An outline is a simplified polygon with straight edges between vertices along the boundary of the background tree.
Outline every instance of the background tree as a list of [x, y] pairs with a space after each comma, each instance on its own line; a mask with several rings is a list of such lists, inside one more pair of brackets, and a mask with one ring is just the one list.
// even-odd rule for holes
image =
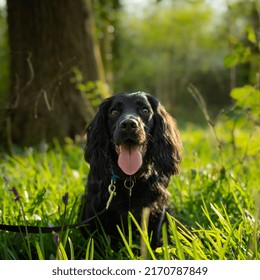
[[93, 115], [93, 108], [83, 92], [77, 89], [72, 81], [75, 74], [72, 70], [82, 72], [81, 82], [103, 80], [100, 62], [98, 58], [98, 50], [95, 44], [93, 29], [91, 1], [75, 0], [56, 0], [52, 1], [40, 0], [7, 0], [9, 38], [11, 59], [10, 76], [11, 84], [10, 88], [7, 124], [7, 139], [21, 145], [29, 145], [58, 138], [62, 142], [66, 136], [72, 137], [83, 132], [85, 125]]

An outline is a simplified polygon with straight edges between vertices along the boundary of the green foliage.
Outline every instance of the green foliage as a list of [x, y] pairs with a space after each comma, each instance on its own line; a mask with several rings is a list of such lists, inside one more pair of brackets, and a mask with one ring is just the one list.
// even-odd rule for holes
[[109, 96], [107, 95], [109, 95], [107, 87], [103, 82], [99, 80], [97, 81], [92, 81], [84, 82], [84, 78], [82, 73], [81, 73], [77, 67], [74, 67], [71, 69], [75, 77], [71, 78], [71, 82], [75, 84], [76, 89], [78, 90], [85, 95], [90, 104], [94, 109], [98, 107], [104, 98]]
[[236, 43], [233, 47], [232, 52], [225, 57], [224, 60], [224, 65], [227, 67], [232, 67], [238, 64], [239, 63], [244, 63], [248, 62], [252, 54], [250, 48], [248, 47], [243, 46], [241, 43]]
[[243, 118], [247, 121], [253, 125], [257, 124], [258, 123], [259, 125], [260, 107], [260, 91], [249, 85], [239, 88], [234, 88], [231, 92], [231, 97], [236, 101], [236, 105], [233, 109], [237, 111], [242, 111], [239, 115], [240, 120], [241, 119]]
[[[222, 127], [218, 129], [220, 132], [229, 131], [229, 140], [232, 147], [234, 156], [239, 155], [242, 163], [249, 154], [255, 156], [259, 150], [260, 141], [259, 138], [260, 134], [259, 129], [260, 103], [260, 38], [257, 33], [260, 25], [259, 16], [260, 13], [259, 6], [255, 1], [235, 1], [230, 7], [230, 20], [233, 21], [233, 28], [230, 27], [230, 33], [229, 37], [230, 47], [230, 53], [225, 57], [224, 61], [225, 67], [238, 68], [243, 64], [247, 65], [246, 70], [246, 74], [248, 77], [247, 84], [240, 87], [234, 87], [231, 91], [230, 95], [234, 102], [234, 105], [223, 113], [220, 118], [222, 121]], [[241, 129], [247, 131], [247, 134], [242, 136], [240, 133]], [[241, 10], [246, 16], [240, 19]], [[253, 86], [249, 83], [256, 84]]]
[[260, 24], [259, 18], [260, 10], [259, 3], [256, 1], [248, 1], [241, 0], [235, 1], [229, 6], [229, 11], [226, 16], [227, 20], [231, 25], [227, 27], [229, 36], [229, 44], [230, 50], [229, 54], [225, 57], [224, 61], [224, 65], [230, 68], [235, 67], [239, 70], [243, 69], [244, 74], [247, 78], [246, 83], [254, 83], [255, 79], [255, 74], [259, 72], [260, 54], [260, 38], [258, 32]]
[[[17, 154], [13, 157], [2, 155], [0, 165], [0, 172], [1, 176], [0, 181], [1, 194], [0, 201], [0, 219], [1, 223], [12, 224], [16, 225], [20, 224], [45, 226], [50, 224], [59, 225], [76, 222], [79, 202], [79, 194], [83, 192], [88, 166], [85, 165], [82, 153], [82, 149], [73, 144], [68, 138], [67, 143], [63, 149], [56, 142], [55, 149], [46, 152], [46, 149], [36, 151], [31, 148]], [[72, 233], [68, 231], [62, 232], [58, 235], [48, 234], [30, 235], [26, 237], [21, 234], [14, 234], [1, 231], [0, 234], [0, 259], [6, 259], [31, 258], [28, 249], [30, 245], [32, 258], [47, 259], [55, 259], [78, 258], [76, 251], [83, 252], [78, 249], [80, 243], [85, 244], [85, 240], [81, 236], [79, 232]], [[15, 201], [9, 190], [15, 187], [20, 197], [20, 201]], [[68, 204], [64, 205], [64, 195], [68, 192], [69, 195]], [[75, 244], [73, 240], [77, 240], [80, 242]], [[6, 181], [2, 178], [6, 177]], [[19, 204], [22, 203], [23, 207]]]

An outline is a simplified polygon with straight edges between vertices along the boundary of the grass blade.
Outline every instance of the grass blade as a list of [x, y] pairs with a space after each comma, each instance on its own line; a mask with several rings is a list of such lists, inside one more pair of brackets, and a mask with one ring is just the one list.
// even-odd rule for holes
[[173, 221], [171, 217], [167, 212], [167, 216], [169, 223], [169, 225], [173, 234], [173, 235], [177, 250], [177, 255], [180, 260], [184, 260], [185, 258], [184, 253], [183, 251], [181, 242], [179, 238], [177, 229], [175, 221]]
[[162, 227], [162, 232], [163, 248], [164, 260], [170, 260], [170, 256], [168, 246], [168, 237], [167, 226], [165, 222]]
[[127, 250], [131, 260], [134, 260], [135, 259], [134, 254], [131, 248], [129, 243], [127, 241], [123, 233], [118, 225], [117, 224], [117, 228], [124, 244]]
[[74, 249], [74, 247], [72, 241], [70, 237], [68, 237], [68, 241], [70, 250], [70, 257], [71, 255], [70, 259], [72, 260], [75, 260]]
[[44, 255], [38, 242], [35, 240], [35, 244], [38, 256], [39, 260], [44, 260], [44, 258], [45, 260]]
[[85, 256], [85, 260], [93, 260], [94, 258], [94, 239], [90, 238], [87, 245]]
[[129, 211], [129, 214], [136, 227], [141, 235], [142, 238], [146, 246], [146, 247], [148, 250], [152, 259], [155, 260], [156, 260], [156, 258], [150, 244], [149, 238], [146, 232], [143, 231], [133, 215]]

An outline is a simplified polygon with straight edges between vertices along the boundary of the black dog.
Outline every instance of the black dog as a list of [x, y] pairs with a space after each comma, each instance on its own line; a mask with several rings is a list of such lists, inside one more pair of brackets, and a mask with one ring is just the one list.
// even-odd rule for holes
[[85, 160], [90, 163], [90, 168], [86, 193], [82, 199], [81, 216], [82, 220], [88, 219], [96, 215], [96, 219], [89, 223], [85, 231], [92, 233], [98, 230], [101, 224], [104, 231], [112, 238], [118, 238], [119, 234], [116, 225], [122, 226], [127, 230], [128, 210], [132, 213], [136, 220], [140, 223], [143, 208], [149, 208], [150, 212], [148, 231], [152, 237], [152, 247], [156, 248], [159, 244], [162, 224], [165, 219], [169, 194], [167, 187], [171, 176], [178, 173], [181, 154], [181, 143], [178, 130], [175, 121], [166, 111], [156, 98], [146, 93], [138, 92], [129, 94], [119, 94], [105, 100], [100, 106], [99, 111], [87, 129], [87, 143], [85, 149]]

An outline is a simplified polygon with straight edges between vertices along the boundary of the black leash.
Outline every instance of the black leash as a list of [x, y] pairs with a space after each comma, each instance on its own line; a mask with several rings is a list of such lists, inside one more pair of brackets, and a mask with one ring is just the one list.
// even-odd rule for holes
[[[16, 225], [12, 225], [0, 224], [0, 230], [3, 230], [11, 232], [30, 233], [37, 234], [42, 233], [46, 233], [59, 232], [65, 230], [83, 227], [84, 226], [91, 221], [101, 215], [108, 210], [113, 198], [116, 194], [116, 187], [115, 185], [116, 181], [119, 177], [114, 173], [113, 169], [111, 169], [111, 175], [112, 173], [110, 185], [108, 186], [109, 198], [106, 205], [106, 208], [101, 211], [97, 213], [93, 216], [89, 218], [78, 223], [77, 223], [70, 225], [48, 227], [40, 226], [36, 226]], [[16, 190], [16, 189], [13, 188], [12, 190], [16, 196], [16, 201], [20, 198]]]
[[96, 214], [96, 215], [91, 217], [91, 218], [81, 221], [81, 222], [70, 225], [58, 226], [49, 227], [37, 226], [32, 226], [16, 225], [12, 225], [0, 224], [0, 230], [3, 230], [11, 232], [30, 233], [35, 233], [33, 234], [42, 233], [47, 233], [58, 232], [69, 229], [79, 228], [84, 226], [88, 223], [94, 219], [98, 216], [102, 215], [107, 209], [103, 209], [103, 210], [97, 213]]

